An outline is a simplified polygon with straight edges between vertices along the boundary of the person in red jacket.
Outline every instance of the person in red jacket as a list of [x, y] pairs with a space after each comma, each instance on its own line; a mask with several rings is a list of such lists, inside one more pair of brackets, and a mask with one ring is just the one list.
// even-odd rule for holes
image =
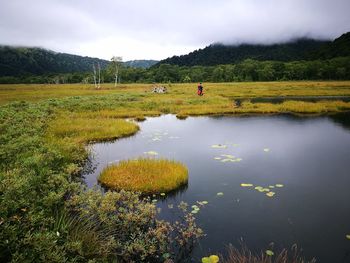
[[198, 88], [197, 94], [200, 96], [204, 95], [203, 94], [203, 88], [202, 83], [199, 83]]

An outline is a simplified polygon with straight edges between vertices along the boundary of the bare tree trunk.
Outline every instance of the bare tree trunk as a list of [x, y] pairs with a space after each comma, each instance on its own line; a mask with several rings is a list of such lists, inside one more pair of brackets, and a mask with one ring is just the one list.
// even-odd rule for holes
[[115, 73], [116, 71], [115, 76], [115, 88], [117, 86], [118, 80], [118, 67], [116, 64], [116, 69]]
[[94, 75], [93, 73], [94, 79], [94, 83], [96, 90], [97, 88], [96, 73], [96, 68], [94, 63], [93, 66], [93, 71]]
[[98, 89], [100, 89], [101, 77], [101, 72], [100, 63], [98, 63]]

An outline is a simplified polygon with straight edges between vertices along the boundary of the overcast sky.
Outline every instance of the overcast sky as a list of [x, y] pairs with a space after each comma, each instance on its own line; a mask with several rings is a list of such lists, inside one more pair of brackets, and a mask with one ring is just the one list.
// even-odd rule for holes
[[271, 43], [287, 41], [293, 38], [308, 36], [314, 38], [333, 39], [350, 30], [350, 0], [166, 0], [0, 0], [0, 44], [28, 46], [39, 46], [57, 51], [109, 59], [114, 55], [122, 56], [124, 60], [137, 59], [163, 59], [170, 56], [184, 54], [203, 47], [215, 42], [220, 42], [232, 44], [243, 43]]

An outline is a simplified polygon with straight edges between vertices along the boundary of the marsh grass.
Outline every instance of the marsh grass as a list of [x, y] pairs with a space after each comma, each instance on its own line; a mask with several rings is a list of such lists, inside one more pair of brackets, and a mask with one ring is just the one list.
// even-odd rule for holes
[[168, 192], [177, 188], [187, 183], [188, 179], [188, 170], [184, 165], [178, 162], [162, 159], [139, 159], [135, 160], [130, 160], [122, 161], [117, 164], [109, 166], [103, 170], [98, 180], [103, 186], [117, 190], [121, 189], [141, 192], [146, 194]]
[[247, 246], [242, 245], [241, 249], [238, 249], [230, 245], [228, 249], [228, 256], [223, 261], [223, 263], [316, 263], [315, 258], [310, 261], [306, 260], [302, 255], [301, 250], [295, 245], [292, 246], [290, 250], [284, 248], [281, 252], [275, 253], [274, 251], [274, 255], [267, 255], [267, 253], [262, 251], [260, 254], [255, 254], [246, 247]]
[[60, 112], [55, 119], [51, 121], [48, 130], [48, 134], [52, 135], [60, 139], [69, 139], [78, 143], [82, 143], [111, 140], [135, 134], [140, 128], [134, 123], [121, 119], [107, 118], [101, 115], [95, 114]]

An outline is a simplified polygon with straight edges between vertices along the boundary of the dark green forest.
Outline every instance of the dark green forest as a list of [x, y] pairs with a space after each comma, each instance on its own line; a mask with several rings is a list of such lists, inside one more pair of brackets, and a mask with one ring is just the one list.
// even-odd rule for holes
[[246, 59], [252, 59], [260, 61], [281, 61], [286, 62], [304, 60], [328, 59], [336, 57], [346, 56], [350, 56], [350, 32], [349, 32], [332, 41], [327, 41], [308, 39], [307, 38], [295, 40], [287, 43], [268, 45], [253, 45], [245, 44], [233, 46], [220, 44], [211, 45], [203, 49], [197, 50], [186, 55], [180, 56], [174, 56], [161, 61], [157, 64], [169, 64], [183, 66], [192, 66], [196, 65], [211, 66], [221, 64], [234, 64], [242, 61]]
[[[343, 80], [350, 79], [350, 33], [346, 33], [333, 41], [300, 40], [290, 43], [266, 46], [256, 45], [227, 46], [221, 45], [213, 45], [201, 50], [196, 51], [184, 56], [169, 58], [149, 67], [157, 61], [135, 61], [131, 63], [124, 63], [120, 71], [120, 83], [198, 82], [265, 81], [292, 80]], [[108, 61], [91, 58], [59, 53], [40, 49], [0, 47], [0, 83], [93, 83], [93, 64], [101, 63], [101, 83], [114, 82], [114, 68]]]

